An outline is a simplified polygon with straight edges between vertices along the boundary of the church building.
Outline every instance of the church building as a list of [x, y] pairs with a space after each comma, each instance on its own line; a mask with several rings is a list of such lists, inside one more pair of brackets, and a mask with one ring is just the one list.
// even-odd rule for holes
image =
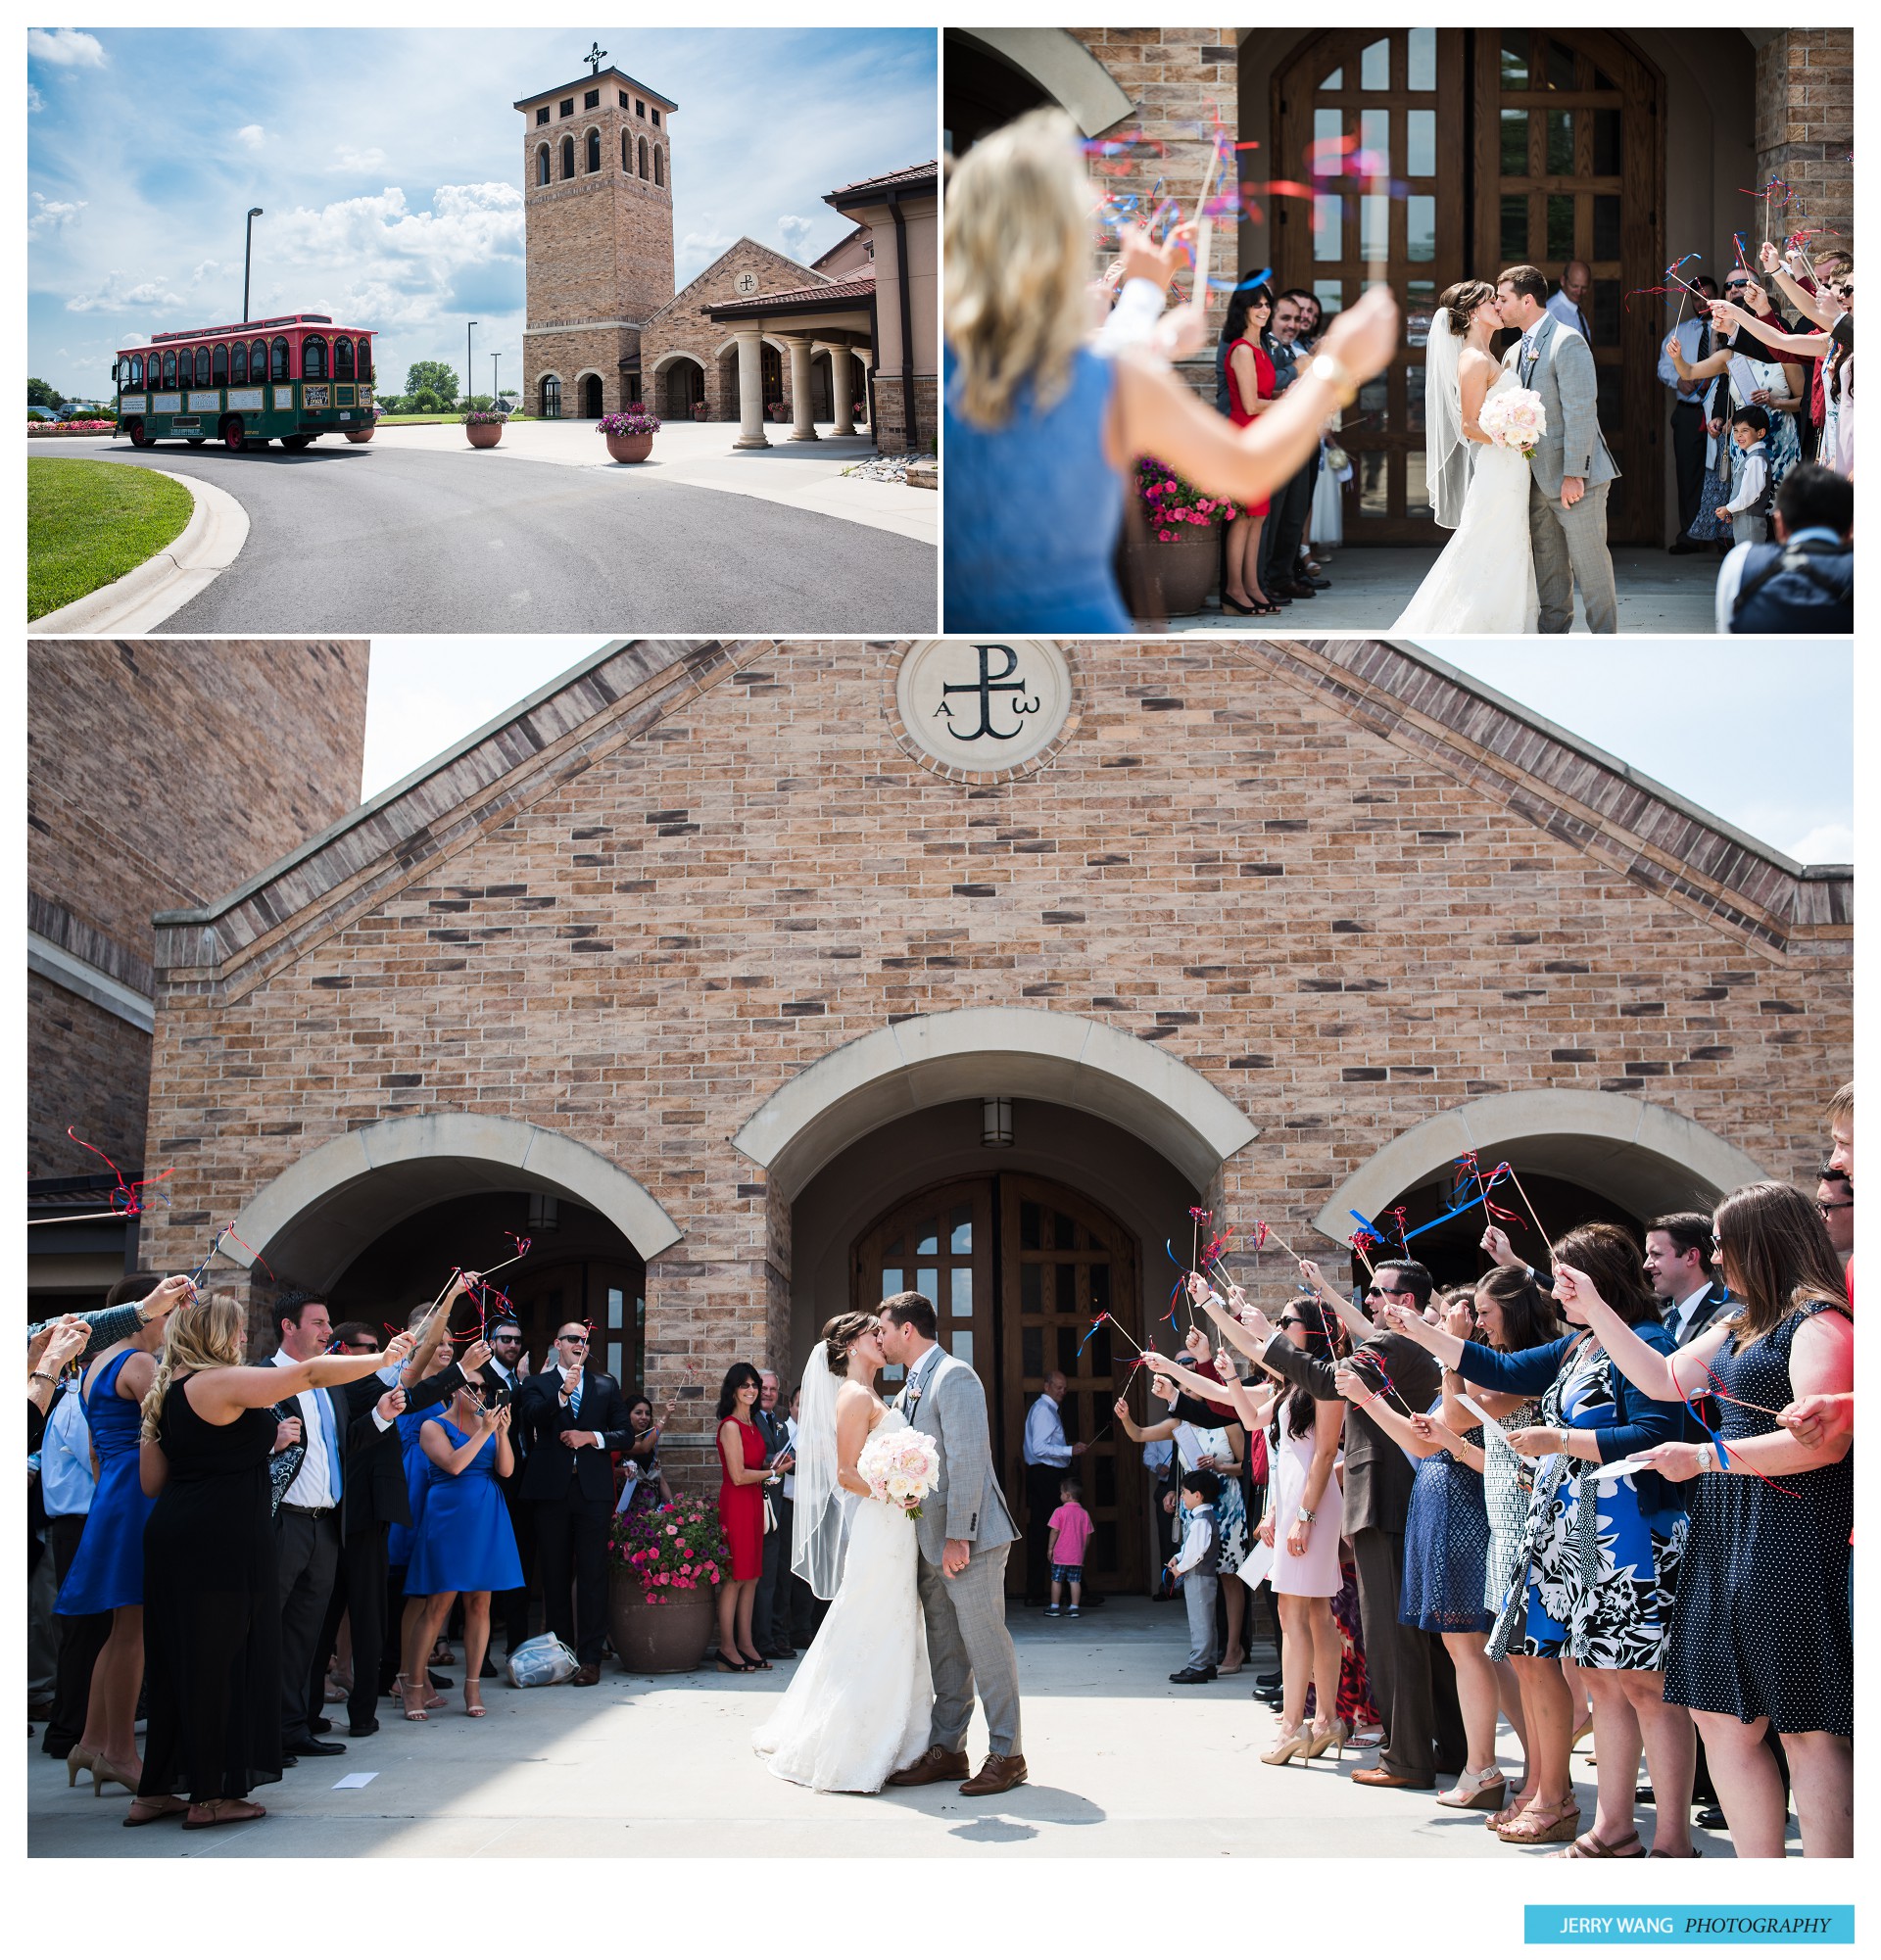
[[[242, 884], [176, 897], [156, 922], [146, 1171], [169, 1170], [169, 1206], [144, 1219], [144, 1262], [188, 1271], [232, 1220], [217, 1272], [263, 1316], [276, 1285], [322, 1289], [335, 1317], [397, 1320], [451, 1274], [529, 1251], [501, 1277], [535, 1351], [570, 1315], [594, 1323], [597, 1365], [682, 1406], [669, 1457], [690, 1479], [710, 1475], [711, 1398], [734, 1360], [796, 1371], [827, 1317], [911, 1285], [937, 1301], [944, 1341], [987, 1380], [999, 1471], [1014, 1489], [1024, 1410], [1057, 1367], [1098, 1534], [1087, 1561], [1099, 1590], [1141, 1587], [1152, 1555], [1141, 1458], [1106, 1420], [1134, 1342], [1176, 1343], [1167, 1309], [1200, 1209], [1229, 1243], [1224, 1260], [1271, 1309], [1291, 1290], [1281, 1239], [1349, 1277], [1355, 1218], [1418, 1228], [1470, 1199], [1460, 1158], [1511, 1162], [1551, 1236], [1592, 1217], [1641, 1224], [1757, 1178], [1813, 1179], [1828, 1094], [1852, 1073], [1852, 871], [1798, 864], [1412, 645], [1254, 639], [1201, 643], [634, 641], [607, 645]], [[1480, 1219], [1467, 1215], [1410, 1242], [1444, 1279], [1475, 1275]]]

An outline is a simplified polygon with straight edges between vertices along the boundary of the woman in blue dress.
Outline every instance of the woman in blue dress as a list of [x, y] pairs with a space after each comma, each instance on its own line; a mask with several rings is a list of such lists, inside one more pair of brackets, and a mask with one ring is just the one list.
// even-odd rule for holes
[[1700, 1398], [1714, 1390], [1715, 1429], [1700, 1441], [1667, 1442], [1651, 1452], [1653, 1471], [1692, 1494], [1690, 1542], [1679, 1582], [1664, 1694], [1692, 1710], [1739, 1857], [1783, 1857], [1788, 1805], [1766, 1740], [1772, 1729], [1781, 1738], [1804, 1851], [1810, 1857], [1852, 1857], [1854, 1665], [1847, 1589], [1854, 1505], [1850, 1434], [1805, 1443], [1783, 1412], [1798, 1400], [1852, 1391], [1854, 1333], [1845, 1276], [1815, 1205], [1789, 1185], [1761, 1181], [1732, 1192], [1714, 1212], [1715, 1262], [1739, 1305], [1674, 1353], [1624, 1325], [1609, 1301], [1607, 1281], [1568, 1260], [1558, 1265], [1558, 1291], [1572, 1317], [1583, 1319], [1608, 1345], [1617, 1367], [1647, 1394]]
[[112, 1628], [93, 1667], [83, 1735], [68, 1755], [69, 1788], [82, 1769], [90, 1769], [95, 1795], [112, 1780], [135, 1793], [142, 1766], [134, 1736], [135, 1711], [143, 1677], [144, 1527], [155, 1503], [140, 1489], [138, 1449], [142, 1401], [157, 1376], [156, 1353], [165, 1339], [166, 1320], [160, 1316], [105, 1350], [89, 1366], [81, 1394], [99, 1474], [77, 1551], [55, 1604], [57, 1613], [73, 1616], [112, 1612]]
[[509, 1439], [510, 1406], [486, 1410], [479, 1385], [461, 1388], [447, 1412], [426, 1411], [419, 1440], [428, 1467], [428, 1486], [406, 1579], [408, 1596], [427, 1596], [417, 1650], [428, 1653], [459, 1593], [464, 1602], [465, 1713], [482, 1717], [480, 1674], [489, 1639], [490, 1595], [513, 1590], [525, 1583], [513, 1531], [498, 1480], [513, 1474], [514, 1458]]
[[[1647, 1396], [1616, 1368], [1603, 1342], [1582, 1323], [1548, 1345], [1507, 1354], [1452, 1337], [1393, 1310], [1389, 1320], [1470, 1380], [1507, 1393], [1541, 1394], [1540, 1423], [1508, 1433], [1511, 1446], [1536, 1463], [1525, 1537], [1509, 1597], [1489, 1640], [1490, 1657], [1512, 1656], [1522, 1682], [1538, 1787], [1523, 1811], [1497, 1827], [1506, 1842], [1570, 1844], [1566, 1856], [1641, 1857], [1633, 1811], [1642, 1741], [1657, 1800], [1654, 1853], [1690, 1857], [1689, 1821], [1696, 1737], [1687, 1710], [1665, 1703], [1664, 1693], [1672, 1598], [1688, 1530], [1683, 1499], [1664, 1478], [1646, 1472], [1596, 1482], [1593, 1470], [1682, 1435], [1687, 1418], [1679, 1403]], [[1552, 1248], [1556, 1267], [1597, 1272], [1599, 1286], [1642, 1344], [1668, 1353], [1671, 1345], [1644, 1280], [1641, 1250], [1619, 1226], [1597, 1221], [1569, 1232]], [[1596, 1820], [1582, 1833], [1569, 1778], [1571, 1705], [1560, 1662], [1576, 1661], [1592, 1697], [1599, 1779]]]
[[[1074, 123], [1061, 110], [1037, 110], [977, 143], [950, 176], [944, 220], [943, 421], [949, 477], [944, 550], [946, 631], [1059, 634], [1126, 632], [1132, 624], [1112, 568], [1137, 457], [1155, 457], [1216, 499], [1256, 503], [1285, 484], [1316, 450], [1326, 419], [1394, 356], [1398, 340], [1397, 307], [1381, 284], [1337, 315], [1281, 402], [1240, 430], [1201, 402], [1164, 360], [1131, 349], [1111, 356], [1090, 346], [1096, 322], [1089, 287], [1095, 193]], [[1202, 315], [1190, 305], [1181, 316], [1194, 331], [1190, 352], [1201, 345]]]

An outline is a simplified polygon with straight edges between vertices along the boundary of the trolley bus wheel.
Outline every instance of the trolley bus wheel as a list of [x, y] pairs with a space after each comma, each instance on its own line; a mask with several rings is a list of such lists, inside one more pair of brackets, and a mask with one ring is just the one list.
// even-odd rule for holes
[[291, 452], [305, 451], [312, 444], [314, 437], [306, 433], [282, 437], [282, 447]]
[[246, 447], [245, 426], [241, 416], [227, 416], [224, 421], [221, 432], [224, 445], [230, 454], [241, 454]]
[[152, 440], [147, 436], [144, 422], [140, 419], [133, 419], [126, 426], [126, 432], [133, 448], [141, 449], [155, 446]]

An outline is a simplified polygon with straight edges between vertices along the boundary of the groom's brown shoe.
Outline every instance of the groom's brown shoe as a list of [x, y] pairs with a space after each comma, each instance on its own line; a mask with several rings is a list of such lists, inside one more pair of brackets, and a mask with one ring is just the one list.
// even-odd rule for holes
[[1004, 1793], [1027, 1780], [1028, 1771], [1024, 1756], [1019, 1754], [1003, 1755], [989, 1753], [978, 1774], [960, 1786], [960, 1794], [971, 1796]]
[[964, 1750], [948, 1750], [934, 1745], [910, 1765], [890, 1775], [886, 1781], [891, 1787], [914, 1787], [956, 1780], [966, 1775], [970, 1768], [969, 1759]]

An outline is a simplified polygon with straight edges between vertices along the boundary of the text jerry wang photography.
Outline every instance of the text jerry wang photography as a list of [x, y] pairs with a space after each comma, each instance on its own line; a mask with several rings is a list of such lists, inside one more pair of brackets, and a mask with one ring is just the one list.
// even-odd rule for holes
[[[1273, 639], [924, 640], [31, 642], [28, 648], [28, 1423], [36, 1460], [27, 1846], [40, 1857], [664, 1856], [1472, 1858], [1850, 1856], [1852, 1845], [1852, 827], [1848, 658], [1825, 651], [1770, 697], [1770, 645], [1590, 653], [1578, 679], [1525, 645]], [[160, 789], [178, 739], [195, 759], [184, 802]], [[296, 768], [254, 770], [256, 733]]]

